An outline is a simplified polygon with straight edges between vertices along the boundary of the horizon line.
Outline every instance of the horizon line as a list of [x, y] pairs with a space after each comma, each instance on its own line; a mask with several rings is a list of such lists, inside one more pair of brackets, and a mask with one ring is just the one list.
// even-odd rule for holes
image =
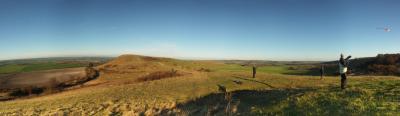
[[[205, 60], [203, 61], [210, 60], [214, 60], [231, 61], [235, 60], [242, 61], [273, 61], [292, 62], [305, 62], [303, 61], [312, 62], [324, 62], [335, 61], [334, 59], [330, 60], [280, 60], [262, 59], [255, 59], [237, 58], [217, 58], [199, 57], [173, 57], [154, 55], [148, 55], [138, 54], [134, 54], [126, 53], [128, 54], [114, 55], [63, 55], [45, 56], [30, 57], [12, 58], [4, 59], [0, 59], [0, 62], [6, 61], [19, 60], [39, 59], [52, 58], [87, 58], [91, 57], [110, 58], [116, 58], [122, 55], [136, 55], [143, 56], [154, 57], [169, 58], [181, 60], [200, 60], [198, 61]], [[353, 59], [361, 58], [376, 57], [374, 56], [368, 56], [364, 57], [354, 57]]]

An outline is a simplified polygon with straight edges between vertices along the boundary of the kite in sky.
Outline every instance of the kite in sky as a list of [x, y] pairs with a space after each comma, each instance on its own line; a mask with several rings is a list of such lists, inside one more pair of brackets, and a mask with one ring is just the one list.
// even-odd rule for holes
[[387, 27], [379, 27], [376, 29], [380, 30], [384, 30], [385, 32], [389, 32], [393, 29], [389, 26], [385, 26]]

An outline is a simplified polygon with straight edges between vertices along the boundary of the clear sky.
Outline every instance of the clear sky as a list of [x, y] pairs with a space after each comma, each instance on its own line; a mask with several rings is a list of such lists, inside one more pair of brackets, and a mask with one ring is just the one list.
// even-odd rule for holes
[[[61, 56], [117, 56], [121, 54], [135, 54], [181, 58], [198, 59], [249, 59], [272, 60], [333, 60], [338, 59], [340, 53], [350, 54], [355, 57], [374, 56], [379, 53], [400, 53], [400, 0], [394, 0], [144, 0], [138, 1], [126, 0], [0, 0], [0, 60], [8, 59]], [[389, 26], [393, 29], [386, 33], [382, 28]]]

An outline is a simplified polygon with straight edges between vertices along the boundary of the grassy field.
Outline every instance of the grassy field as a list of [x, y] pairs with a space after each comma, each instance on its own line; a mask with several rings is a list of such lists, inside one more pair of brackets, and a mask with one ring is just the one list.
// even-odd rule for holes
[[112, 58], [108, 57], [56, 57], [54, 58], [42, 58], [28, 59], [12, 60], [0, 61], [0, 74], [15, 73], [28, 72], [45, 70], [56, 69], [73, 68], [80, 67], [84, 67], [88, 65], [88, 63], [94, 63], [95, 65], [103, 63], [110, 60]]
[[86, 64], [78, 63], [62, 63], [46, 62], [48, 63], [44, 63], [26, 64], [9, 64], [0, 66], [0, 74], [10, 73], [14, 73], [27, 72], [43, 70], [58, 69], [67, 68], [82, 67], [86, 66]]
[[[74, 115], [208, 115], [226, 115], [226, 110], [233, 115], [379, 115], [394, 115], [400, 113], [400, 78], [389, 76], [350, 76], [348, 81], [349, 87], [345, 90], [341, 90], [339, 87], [340, 78], [335, 76], [330, 76], [321, 80], [318, 76], [292, 75], [284, 74], [295, 70], [290, 71], [284, 66], [273, 67], [273, 66], [260, 67], [256, 78], [250, 78], [251, 67], [230, 64], [228, 65], [216, 62], [188, 61], [182, 61], [167, 59], [161, 60], [152, 60], [151, 64], [145, 63], [148, 69], [144, 70], [134, 69], [137, 65], [133, 63], [131, 64], [132, 71], [102, 73], [98, 79], [85, 84], [86, 87], [71, 90], [44, 96], [8, 101], [0, 102], [0, 115], [61, 115], [65, 114]], [[182, 76], [138, 83], [134, 80], [146, 73], [157, 68], [164, 69], [173, 68], [181, 72], [189, 72]], [[218, 91], [217, 84], [225, 86], [228, 92], [231, 93], [232, 98], [229, 102], [225, 98], [225, 94]], [[233, 81], [239, 81], [243, 83], [237, 84]], [[299, 69], [296, 73], [303, 73]], [[199, 69], [210, 69], [205, 71]]]
[[[257, 72], [263, 73], [276, 74], [296, 75], [313, 75], [315, 76], [319, 74], [319, 70], [317, 69], [312, 69], [316, 67], [312, 65], [265, 65], [263, 66], [258, 66], [257, 68]], [[251, 67], [238, 65], [239, 64], [228, 64], [226, 65], [221, 67], [215, 70], [224, 71], [234, 72], [237, 71], [251, 71]]]

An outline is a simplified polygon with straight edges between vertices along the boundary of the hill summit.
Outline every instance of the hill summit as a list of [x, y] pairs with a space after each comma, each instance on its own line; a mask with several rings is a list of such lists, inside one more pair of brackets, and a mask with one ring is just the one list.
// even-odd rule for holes
[[106, 72], [122, 73], [141, 72], [151, 72], [157, 70], [165, 70], [173, 68], [173, 67], [168, 65], [174, 59], [156, 57], [152, 57], [136, 55], [126, 54], [128, 55], [122, 55], [109, 62], [99, 66], [99, 70]]

